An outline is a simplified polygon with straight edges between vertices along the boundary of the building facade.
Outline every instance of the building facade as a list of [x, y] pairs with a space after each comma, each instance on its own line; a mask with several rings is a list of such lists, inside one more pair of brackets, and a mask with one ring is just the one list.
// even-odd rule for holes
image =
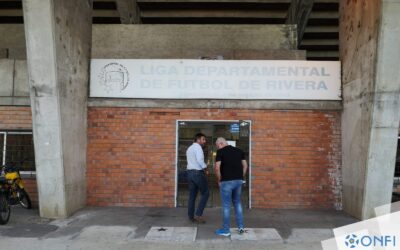
[[[387, 184], [383, 196], [376, 197], [379, 184], [393, 174], [394, 162], [389, 161], [384, 175], [376, 175], [375, 167], [382, 165], [379, 154], [394, 160], [395, 151], [381, 151], [386, 148], [396, 148], [397, 138], [384, 140], [377, 149], [372, 142], [397, 134], [399, 122], [398, 85], [395, 71], [383, 72], [380, 64], [390, 61], [383, 41], [392, 41], [392, 24], [397, 22], [392, 11], [400, 4], [387, 1], [374, 5], [342, 2], [341, 30], [350, 39], [342, 40], [342, 62], [343, 100], [297, 99], [236, 99], [190, 98], [165, 99], [161, 98], [115, 98], [94, 96], [89, 88], [91, 59], [165, 59], [264, 60], [306, 60], [306, 52], [298, 50], [298, 29], [292, 25], [91, 25], [92, 6], [86, 2], [49, 0], [40, 2], [24, 1], [24, 25], [2, 25], [2, 29], [13, 35], [1, 42], [11, 51], [26, 50], [27, 60], [22, 55], [0, 60], [3, 78], [0, 114], [0, 128], [5, 132], [33, 130], [35, 151], [36, 178], [41, 216], [52, 218], [64, 217], [84, 206], [170, 207], [185, 206], [186, 195], [183, 152], [196, 132], [205, 132], [208, 142], [205, 152], [210, 170], [213, 164], [213, 141], [219, 136], [223, 136], [246, 151], [250, 167], [244, 198], [245, 205], [254, 208], [317, 208], [342, 209], [357, 217], [370, 218], [374, 206], [389, 201], [388, 191], [393, 182]], [[363, 36], [353, 37], [349, 25], [360, 16], [350, 17], [346, 8], [374, 16], [380, 25], [370, 25], [361, 17], [358, 32]], [[353, 109], [353, 101], [362, 96], [355, 87], [363, 77], [369, 78], [371, 98], [361, 104], [361, 112]], [[368, 48], [354, 54], [358, 65], [367, 65], [364, 71], [348, 62], [355, 40], [372, 38]], [[218, 206], [217, 190], [212, 174], [209, 179], [213, 194], [209, 206]], [[384, 107], [383, 116], [366, 112]], [[360, 60], [371, 51], [370, 60]], [[31, 194], [35, 188], [33, 183], [28, 188]], [[399, 48], [395, 46], [392, 53], [398, 53]], [[353, 183], [356, 178], [365, 181]], [[380, 83], [385, 83], [380, 92]], [[389, 84], [385, 79], [392, 79]]]

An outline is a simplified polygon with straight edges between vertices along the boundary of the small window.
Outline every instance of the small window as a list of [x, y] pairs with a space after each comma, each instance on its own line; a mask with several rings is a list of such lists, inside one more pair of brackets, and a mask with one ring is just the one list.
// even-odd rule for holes
[[2, 164], [9, 163], [15, 164], [20, 167], [20, 171], [35, 171], [34, 149], [32, 132], [21, 132], [1, 131], [0, 136], [1, 156]]

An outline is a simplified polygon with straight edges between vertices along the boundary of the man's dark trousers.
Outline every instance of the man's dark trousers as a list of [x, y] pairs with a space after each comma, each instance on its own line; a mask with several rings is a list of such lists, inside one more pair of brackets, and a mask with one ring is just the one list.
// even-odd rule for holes
[[[189, 219], [193, 220], [194, 216], [201, 216], [203, 215], [203, 211], [206, 205], [209, 196], [209, 192], [207, 180], [206, 176], [204, 171], [196, 170], [187, 170], [188, 177], [189, 191], [188, 211], [188, 215]], [[198, 191], [200, 191], [201, 197], [195, 213], [195, 203]]]

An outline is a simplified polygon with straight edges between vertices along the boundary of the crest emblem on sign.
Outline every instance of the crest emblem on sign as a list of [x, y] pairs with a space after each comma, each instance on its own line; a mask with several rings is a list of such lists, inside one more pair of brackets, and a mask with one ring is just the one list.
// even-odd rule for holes
[[129, 73], [126, 67], [122, 64], [113, 62], [106, 65], [102, 68], [99, 74], [100, 85], [103, 86], [105, 91], [109, 93], [112, 92], [118, 91], [123, 92], [121, 91], [125, 90], [129, 83]]

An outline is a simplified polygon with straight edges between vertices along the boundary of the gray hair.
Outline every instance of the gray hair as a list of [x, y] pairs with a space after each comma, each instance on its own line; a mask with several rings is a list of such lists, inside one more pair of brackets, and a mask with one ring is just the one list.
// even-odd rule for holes
[[215, 144], [219, 145], [218, 144], [222, 143], [223, 145], [227, 145], [227, 143], [226, 139], [222, 137], [218, 137], [215, 143]]

